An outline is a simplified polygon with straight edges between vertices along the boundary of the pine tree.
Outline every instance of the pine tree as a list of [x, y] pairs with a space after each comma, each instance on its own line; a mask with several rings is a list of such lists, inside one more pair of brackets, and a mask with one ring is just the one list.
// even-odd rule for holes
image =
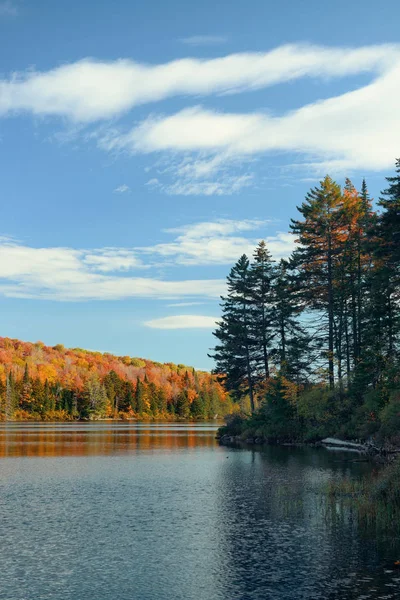
[[15, 386], [15, 381], [11, 370], [6, 377], [6, 386], [5, 409], [5, 416], [6, 420], [12, 419], [16, 408], [17, 402]]
[[161, 386], [157, 391], [157, 398], [158, 410], [161, 415], [167, 413], [167, 399], [165, 391]]
[[140, 415], [144, 413], [145, 409], [145, 394], [144, 383], [139, 379], [138, 378], [137, 382], [135, 394], [135, 402], [137, 413]]
[[251, 278], [248, 258], [244, 254], [231, 270], [227, 278], [228, 295], [222, 298], [222, 318], [214, 334], [220, 343], [214, 348], [214, 354], [210, 356], [216, 360], [215, 373], [220, 374], [224, 379], [227, 387], [238, 400], [248, 394], [250, 399], [251, 412], [255, 410], [254, 393], [255, 367], [254, 360], [255, 344], [252, 335], [252, 317]]
[[135, 394], [134, 385], [129, 381], [125, 381], [125, 389], [123, 397], [123, 402], [121, 410], [128, 411], [133, 410], [135, 413], [136, 411]]
[[274, 271], [272, 258], [264, 241], [260, 241], [253, 255], [254, 260], [251, 266], [250, 279], [251, 277], [250, 290], [252, 306], [250, 322], [255, 345], [259, 348], [259, 352], [254, 354], [257, 372], [262, 373], [262, 379], [267, 380], [270, 376], [270, 357], [271, 347], [275, 334], [274, 328], [273, 297]]
[[327, 348], [328, 374], [329, 386], [333, 390], [335, 379], [334, 360], [335, 338], [334, 308], [335, 298], [335, 272], [342, 242], [340, 221], [342, 205], [342, 198], [340, 186], [327, 175], [318, 187], [311, 189], [302, 205], [298, 209], [304, 220], [292, 220], [291, 229], [297, 235], [299, 246], [293, 254], [293, 263], [299, 271], [303, 289], [303, 297], [308, 307], [312, 310], [317, 310], [327, 320], [320, 325], [318, 332], [322, 343], [326, 344]]
[[207, 417], [206, 409], [204, 399], [205, 398], [201, 395], [197, 395], [192, 402], [190, 408], [191, 415], [195, 418], [202, 419], [206, 419]]
[[378, 204], [383, 210], [374, 219], [370, 234], [369, 244], [372, 257], [370, 270], [367, 279], [364, 303], [366, 307], [366, 321], [362, 359], [356, 374], [361, 394], [370, 383], [375, 388], [388, 384], [392, 385], [397, 357], [399, 353], [400, 317], [400, 204], [400, 160], [396, 160], [396, 176], [386, 178], [389, 183], [388, 188], [384, 190]]
[[32, 403], [32, 385], [29, 373], [28, 364], [26, 363], [23, 377], [19, 403], [22, 410], [30, 410]]
[[182, 390], [179, 394], [177, 398], [176, 405], [176, 412], [177, 416], [187, 419], [189, 418], [190, 414], [190, 405], [187, 390]]
[[276, 332], [274, 354], [280, 374], [298, 384], [303, 383], [307, 378], [312, 367], [311, 340], [299, 318], [303, 308], [299, 294], [298, 280], [291, 271], [289, 263], [282, 259], [276, 267], [273, 287], [274, 307], [274, 321], [273, 325]]

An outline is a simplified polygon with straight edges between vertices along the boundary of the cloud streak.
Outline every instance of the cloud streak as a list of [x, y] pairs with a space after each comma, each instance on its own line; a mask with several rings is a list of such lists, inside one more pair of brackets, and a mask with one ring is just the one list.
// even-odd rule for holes
[[[88, 58], [43, 72], [32, 70], [14, 74], [0, 81], [0, 116], [7, 117], [23, 113], [64, 118], [74, 130], [86, 140], [94, 140], [101, 149], [112, 153], [157, 154], [157, 163], [164, 162], [164, 170], [148, 181], [148, 186], [170, 195], [195, 196], [222, 196], [240, 193], [256, 183], [255, 173], [244, 169], [252, 162], [267, 153], [295, 153], [298, 157], [298, 167], [320, 177], [328, 170], [336, 174], [356, 170], [381, 170], [389, 168], [398, 152], [400, 133], [400, 113], [396, 104], [400, 85], [400, 45], [386, 44], [356, 48], [327, 47], [291, 43], [263, 53], [238, 53], [212, 59], [185, 58], [162, 64], [149, 65], [128, 59], [104, 62]], [[116, 119], [139, 105], [161, 101], [174, 96], [194, 97], [241, 93], [307, 78], [329, 79], [371, 73], [370, 83], [338, 96], [316, 101], [282, 114], [257, 110], [246, 113], [228, 113], [194, 105], [169, 115], [153, 113], [130, 127], [122, 129], [116, 124], [111, 128], [109, 120]], [[113, 191], [120, 194], [129, 191], [124, 183]]]
[[[259, 239], [254, 238], [254, 231], [260, 229], [267, 222], [259, 220], [222, 220], [202, 222], [167, 230], [163, 233], [174, 236], [172, 241], [144, 247], [128, 248], [107, 247], [96, 249], [77, 249], [65, 247], [35, 248], [9, 238], [0, 238], [0, 293], [8, 297], [71, 301], [96, 300], [118, 300], [136, 297], [187, 301], [180, 305], [192, 305], [200, 299], [218, 298], [225, 291], [225, 279], [187, 279], [181, 280], [139, 276], [133, 272], [148, 272], [153, 268], [183, 266], [212, 266], [233, 264], [243, 252], [251, 255]], [[293, 248], [294, 238], [290, 234], [278, 233], [266, 238], [269, 248], [275, 257], [288, 256]], [[251, 233], [251, 237], [244, 236]]]
[[142, 265], [131, 250], [121, 249], [106, 249], [86, 251], [69, 248], [34, 248], [5, 240], [0, 245], [0, 293], [8, 297], [21, 298], [37, 298], [51, 300], [78, 301], [87, 300], [117, 300], [136, 297], [149, 298], [163, 298], [218, 297], [224, 289], [224, 281], [219, 279], [170, 281], [146, 277], [133, 277], [122, 274], [123, 272]]
[[74, 63], [62, 65], [46, 72], [30, 71], [15, 73], [7, 79], [0, 80], [0, 115], [6, 116], [22, 112], [29, 112], [36, 115], [52, 115], [67, 118], [75, 122], [88, 123], [118, 116], [141, 104], [159, 101], [177, 95], [202, 95], [234, 93], [254, 90], [306, 77], [341, 77], [367, 72], [382, 74], [387, 72], [399, 62], [400, 50], [398, 45], [380, 45], [357, 48], [331, 48], [301, 44], [280, 46], [266, 53], [240, 53], [207, 60], [185, 58], [158, 65], [143, 64], [125, 58], [110, 63], [87, 58]]
[[[238, 234], [261, 229], [268, 221], [258, 220], [234, 220], [222, 219], [214, 222], [203, 222], [169, 230], [166, 232], [178, 234], [172, 242], [161, 243], [153, 246], [136, 248], [137, 252], [141, 255], [157, 256], [157, 261], [161, 259], [172, 264], [186, 266], [197, 266], [233, 264], [243, 253], [251, 256], [257, 244], [262, 238], [253, 236], [247, 237]], [[278, 232], [274, 235], [264, 237], [271, 252], [276, 259], [289, 256], [294, 248], [294, 238], [290, 233]]]
[[170, 316], [155, 319], [144, 322], [144, 326], [154, 329], [172, 330], [173, 329], [191, 329], [196, 328], [215, 329], [218, 318], [209, 316], [199, 315], [178, 315], [174, 316]]
[[122, 184], [113, 190], [114, 193], [120, 194], [127, 193], [131, 191], [129, 186], [125, 184]]
[[372, 83], [357, 90], [305, 106], [281, 116], [273, 116], [260, 113], [223, 113], [197, 107], [186, 109], [167, 117], [149, 118], [126, 134], [117, 136], [107, 142], [109, 148], [125, 148], [133, 152], [149, 153], [154, 152], [208, 153], [213, 156], [229, 159], [234, 156], [249, 157], [263, 153], [294, 151], [313, 157], [319, 157], [317, 162], [334, 169], [355, 168], [377, 170], [389, 167], [398, 153], [398, 142], [400, 135], [400, 115], [397, 104], [397, 91], [400, 85], [400, 62], [395, 68]]

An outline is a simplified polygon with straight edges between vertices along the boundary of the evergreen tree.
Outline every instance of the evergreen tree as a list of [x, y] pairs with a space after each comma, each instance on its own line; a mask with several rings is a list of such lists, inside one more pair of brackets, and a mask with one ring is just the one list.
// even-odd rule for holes
[[135, 390], [133, 384], [129, 381], [125, 381], [125, 390], [123, 398], [123, 402], [121, 410], [126, 411], [132, 410], [136, 413], [137, 406], [136, 408], [135, 395]]
[[5, 416], [6, 420], [12, 419], [17, 405], [17, 398], [16, 394], [15, 381], [11, 370], [6, 377], [6, 385], [5, 408]]
[[219, 374], [224, 378], [227, 389], [231, 391], [234, 396], [239, 399], [248, 394], [250, 399], [251, 410], [254, 411], [255, 355], [256, 348], [252, 332], [252, 316], [251, 277], [248, 259], [244, 254], [231, 270], [227, 278], [228, 295], [222, 298], [222, 318], [214, 334], [220, 343], [214, 348], [214, 354], [210, 356], [215, 359], [216, 365], [215, 372]]
[[190, 415], [190, 404], [188, 396], [187, 390], [182, 390], [179, 394], [177, 398], [176, 405], [176, 415], [183, 418], [188, 419]]
[[191, 415], [195, 418], [202, 419], [206, 419], [207, 417], [206, 409], [204, 401], [204, 397], [200, 395], [197, 395], [192, 402], [190, 408]]
[[150, 406], [150, 411], [153, 416], [157, 416], [158, 412], [158, 399], [157, 386], [152, 382], [148, 384], [148, 390]]
[[26, 363], [23, 377], [22, 382], [19, 404], [21, 409], [29, 411], [32, 407], [32, 386], [31, 379], [29, 373], [28, 364]]
[[165, 391], [162, 387], [159, 387], [157, 393], [158, 410], [161, 415], [168, 413], [167, 412], [167, 399]]
[[387, 338], [387, 353], [391, 358], [398, 349], [398, 338], [400, 326], [400, 309], [399, 305], [400, 295], [400, 159], [396, 159], [396, 175], [386, 178], [390, 185], [383, 192], [378, 204], [383, 210], [378, 218], [377, 231], [378, 242], [375, 253], [378, 269], [381, 291], [385, 303], [384, 307], [385, 313], [383, 321], [383, 325]]
[[324, 321], [318, 329], [318, 335], [321, 341], [326, 346], [325, 353], [328, 364], [328, 378], [330, 389], [334, 387], [335, 378], [334, 363], [335, 330], [334, 317], [335, 287], [335, 273], [342, 242], [341, 233], [341, 222], [342, 196], [340, 186], [327, 175], [318, 187], [311, 189], [302, 205], [298, 209], [304, 220], [291, 220], [291, 229], [297, 236], [299, 245], [293, 255], [293, 263], [298, 270], [302, 288], [302, 295], [308, 307], [322, 314]]
[[251, 280], [250, 284], [252, 308], [250, 320], [254, 341], [259, 351], [254, 353], [255, 367], [263, 380], [269, 379], [270, 373], [270, 358], [271, 346], [275, 336], [274, 323], [273, 296], [274, 272], [273, 261], [271, 256], [264, 241], [260, 241], [254, 253], [250, 276]]
[[282, 259], [277, 266], [273, 287], [274, 303], [274, 325], [276, 342], [274, 351], [280, 374], [299, 384], [305, 382], [312, 368], [313, 361], [312, 357], [311, 338], [307, 332], [305, 326], [300, 322], [299, 317], [303, 308], [299, 294], [298, 280], [290, 269], [289, 263]]
[[137, 382], [135, 394], [135, 402], [137, 413], [140, 415], [144, 413], [145, 409], [145, 394], [144, 383], [139, 379], [138, 378]]

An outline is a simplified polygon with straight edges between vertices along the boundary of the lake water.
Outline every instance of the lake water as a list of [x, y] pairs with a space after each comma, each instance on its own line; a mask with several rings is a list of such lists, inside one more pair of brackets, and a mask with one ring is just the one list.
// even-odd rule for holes
[[268, 447], [258, 451], [220, 447], [215, 440], [216, 424], [98, 423], [0, 425], [0, 599], [12, 600], [291, 600], [400, 598], [400, 572], [391, 566], [400, 558], [400, 543], [394, 532], [385, 536], [361, 528], [350, 511], [328, 505], [321, 489], [329, 479], [351, 473], [355, 476], [371, 468], [367, 463], [350, 462], [356, 455], [304, 448]]

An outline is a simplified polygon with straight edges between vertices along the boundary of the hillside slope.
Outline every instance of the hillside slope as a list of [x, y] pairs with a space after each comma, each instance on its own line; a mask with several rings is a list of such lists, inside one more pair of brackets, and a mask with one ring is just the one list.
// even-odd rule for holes
[[67, 349], [60, 344], [52, 347], [46, 346], [41, 342], [31, 343], [13, 339], [0, 337], [0, 419], [23, 419], [130, 418], [210, 418], [224, 415], [232, 410], [232, 403], [222, 387], [213, 375], [186, 366], [169, 363], [163, 364], [144, 359], [83, 350], [79, 348]]

